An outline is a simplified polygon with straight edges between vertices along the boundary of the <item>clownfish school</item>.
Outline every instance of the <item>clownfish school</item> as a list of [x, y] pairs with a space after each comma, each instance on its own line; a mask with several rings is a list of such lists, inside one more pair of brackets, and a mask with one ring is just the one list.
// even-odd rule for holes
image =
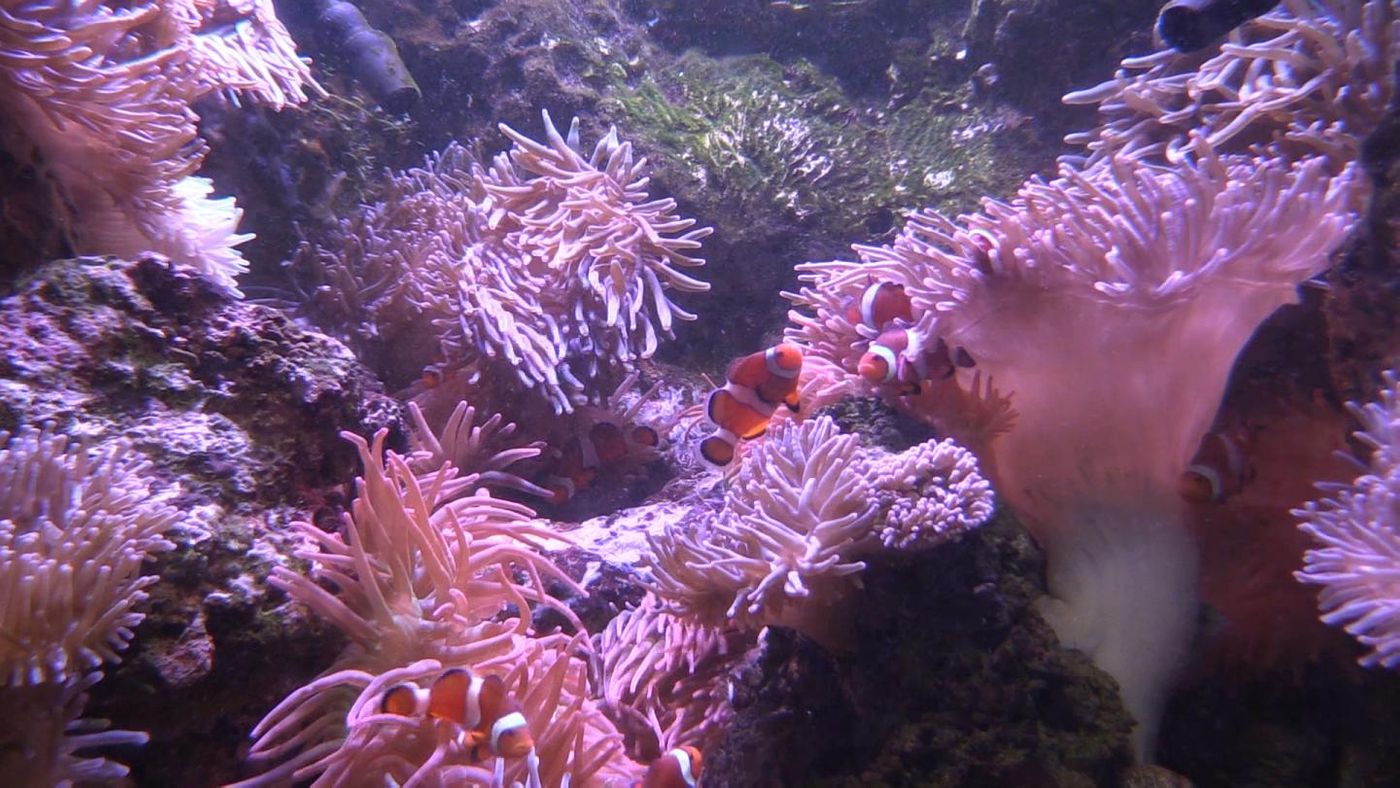
[[396, 685], [385, 691], [380, 708], [383, 713], [409, 717], [424, 717], [448, 721], [461, 728], [456, 741], [476, 763], [489, 757], [518, 758], [527, 755], [534, 747], [534, 742], [520, 705], [499, 676], [478, 676], [465, 669], [451, 669], [439, 676], [428, 690], [409, 682]]

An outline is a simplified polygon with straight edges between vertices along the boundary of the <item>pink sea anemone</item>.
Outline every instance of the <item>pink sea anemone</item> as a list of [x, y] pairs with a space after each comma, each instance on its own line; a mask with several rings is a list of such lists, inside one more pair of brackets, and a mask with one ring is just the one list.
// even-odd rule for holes
[[[983, 211], [954, 222], [932, 212], [918, 212], [889, 247], [859, 247], [859, 263], [825, 264], [813, 274], [813, 289], [854, 293], [869, 279], [901, 282], [912, 299], [917, 329], [968, 350], [980, 370], [1010, 395], [1017, 419], [983, 451], [1001, 495], [1024, 517], [1047, 552], [1050, 601], [1041, 609], [1068, 645], [1082, 649], [1118, 680], [1128, 709], [1139, 722], [1135, 738], [1139, 756], [1148, 757], [1162, 703], [1191, 641], [1196, 617], [1196, 554], [1175, 484], [1216, 413], [1234, 359], [1260, 322], [1280, 306], [1295, 301], [1297, 284], [1327, 268], [1329, 255], [1349, 229], [1363, 185], [1351, 164], [1333, 176], [1336, 163], [1317, 156], [1296, 162], [1250, 156], [1218, 157], [1202, 142], [1199, 157], [1170, 167], [1151, 166], [1123, 155], [1083, 170], [1066, 164], [1055, 181], [1030, 180], [1010, 204], [987, 200]], [[829, 293], [800, 331], [828, 323]]]
[[1373, 450], [1369, 470], [1347, 486], [1329, 485], [1332, 496], [1315, 501], [1294, 512], [1302, 521], [1302, 529], [1318, 545], [1304, 554], [1305, 567], [1295, 575], [1301, 582], [1323, 586], [1318, 598], [1324, 623], [1342, 627], [1370, 650], [1359, 659], [1362, 666], [1400, 668], [1400, 392], [1395, 371], [1385, 373], [1385, 386], [1376, 402], [1350, 408], [1364, 427], [1356, 436]]

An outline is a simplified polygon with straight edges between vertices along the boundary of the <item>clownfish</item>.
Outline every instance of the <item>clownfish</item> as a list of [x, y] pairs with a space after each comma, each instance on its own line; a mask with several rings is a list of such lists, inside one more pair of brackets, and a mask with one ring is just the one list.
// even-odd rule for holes
[[410, 682], [394, 685], [385, 692], [379, 708], [382, 713], [411, 717], [429, 717], [450, 722], [461, 728], [459, 743], [469, 751], [473, 760], [485, 760], [485, 755], [507, 758], [523, 757], [535, 748], [533, 739], [520, 705], [499, 676], [478, 676], [465, 669], [453, 669], [445, 672], [434, 681], [429, 690]]
[[660, 447], [660, 434], [654, 429], [645, 425], [635, 425], [625, 428], [612, 421], [595, 421], [584, 433], [571, 437], [565, 444], [556, 463], [542, 485], [551, 492], [550, 503], [562, 505], [592, 484], [602, 469], [625, 461], [630, 457], [643, 455]]
[[975, 362], [962, 346], [951, 352], [946, 342], [940, 337], [932, 347], [926, 347], [924, 338], [920, 332], [912, 328], [887, 329], [870, 343], [866, 352], [858, 362], [858, 374], [870, 383], [878, 385], [893, 384], [899, 395], [919, 394], [924, 380], [943, 380], [952, 376], [958, 367], [973, 367]]
[[436, 363], [425, 366], [420, 377], [420, 383], [424, 389], [433, 389], [452, 379], [455, 375], [457, 369], [442, 363]]
[[803, 359], [801, 350], [794, 344], [783, 343], [741, 358], [732, 363], [726, 373], [726, 385], [712, 391], [707, 399], [706, 415], [717, 430], [700, 442], [699, 454], [707, 463], [722, 467], [733, 461], [738, 442], [762, 436], [778, 404], [784, 404], [795, 413], [799, 407], [797, 387]]
[[641, 780], [633, 783], [632, 788], [695, 788], [701, 775], [702, 759], [700, 751], [692, 746], [683, 746], [672, 749], [650, 764]]
[[901, 285], [889, 282], [871, 283], [862, 293], [858, 300], [853, 299], [847, 309], [847, 318], [852, 324], [863, 325], [878, 333], [895, 320], [901, 320], [907, 323], [913, 320], [912, 302]]
[[1182, 498], [1194, 503], [1220, 503], [1241, 492], [1254, 478], [1256, 470], [1248, 457], [1250, 437], [1246, 429], [1227, 432], [1211, 432], [1205, 436], [1195, 456], [1179, 481], [1178, 490]]

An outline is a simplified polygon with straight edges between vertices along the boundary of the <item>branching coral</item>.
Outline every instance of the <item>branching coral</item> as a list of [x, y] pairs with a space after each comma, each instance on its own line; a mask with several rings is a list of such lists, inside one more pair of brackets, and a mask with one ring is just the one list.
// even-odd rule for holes
[[862, 558], [886, 542], [898, 548], [940, 543], [982, 523], [991, 513], [990, 489], [976, 472], [973, 457], [950, 443], [922, 445], [897, 456], [877, 460], [860, 447], [857, 437], [840, 434], [831, 418], [822, 417], [798, 423], [782, 422], [746, 456], [720, 513], [688, 531], [672, 530], [652, 539], [656, 592], [674, 611], [693, 616], [703, 624], [720, 625], [729, 622], [753, 629], [771, 623], [813, 627], [823, 617], [822, 606], [834, 603], [853, 586], [850, 576], [864, 570]]
[[1391, 0], [1286, 0], [1278, 10], [1239, 26], [1217, 52], [1203, 57], [1181, 56], [1169, 50], [1126, 61], [1110, 82], [1065, 96], [1066, 103], [1099, 105], [1103, 125], [1090, 132], [1070, 136], [1069, 141], [1087, 145], [1094, 160], [1102, 160], [1121, 150], [1141, 159], [1175, 161], [1199, 143], [1221, 152], [1245, 152], [1253, 145], [1268, 144], [1292, 157], [1322, 152], [1340, 165], [1356, 158], [1360, 140], [1375, 127], [1394, 96], [1393, 66], [1400, 55], [1400, 14]]
[[247, 267], [234, 247], [252, 237], [234, 232], [241, 213], [231, 199], [209, 200], [210, 182], [195, 175], [205, 151], [197, 132], [193, 102], [214, 91], [238, 93], [278, 108], [303, 101], [311, 76], [267, 0], [149, 0], [127, 3], [85, 0], [78, 2], [7, 3], [0, 16], [0, 106], [20, 135], [3, 143], [26, 158], [31, 149], [59, 192], [53, 203], [76, 251], [131, 256], [151, 250], [197, 267], [224, 286], [235, 289], [235, 276]]
[[1302, 582], [1324, 586], [1318, 597], [1324, 623], [1342, 626], [1370, 651], [1360, 658], [1361, 665], [1400, 668], [1400, 393], [1395, 372], [1388, 372], [1379, 400], [1364, 406], [1350, 406], [1364, 428], [1356, 436], [1373, 450], [1369, 472], [1359, 477], [1349, 486], [1336, 488], [1331, 497], [1310, 503], [1294, 512], [1303, 522], [1302, 529], [1320, 545], [1304, 553], [1305, 567], [1295, 575]]
[[970, 452], [949, 440], [927, 442], [900, 454], [883, 457], [874, 463], [871, 475], [875, 482], [873, 491], [881, 511], [880, 541], [888, 548], [905, 550], [917, 547], [933, 547], [951, 540], [986, 522], [994, 511], [994, 500], [990, 484], [979, 472], [977, 458]]
[[[280, 568], [271, 581], [344, 631], [352, 643], [327, 673], [285, 698], [255, 729], [251, 760], [268, 770], [247, 784], [274, 784], [294, 779], [334, 785], [353, 772], [357, 781], [389, 776], [401, 783], [413, 778], [441, 784], [463, 779], [489, 785], [494, 776], [443, 724], [377, 713], [384, 688], [399, 681], [424, 678], [453, 666], [504, 675], [511, 686], [521, 686], [526, 715], [534, 727], [542, 775], [572, 775], [575, 784], [585, 783], [620, 750], [620, 741], [581, 692], [583, 664], [572, 652], [578, 644], [566, 638], [533, 638], [528, 632], [531, 607], [549, 605], [579, 629], [578, 617], [544, 591], [546, 577], [584, 595], [583, 591], [533, 549], [550, 533], [532, 522], [529, 509], [481, 493], [444, 500], [443, 491], [453, 485], [452, 473], [436, 472], [425, 488], [402, 456], [382, 451], [387, 431], [379, 432], [372, 446], [351, 434], [365, 467], [352, 510], [344, 519], [345, 537], [324, 533], [310, 523], [298, 526], [318, 548], [299, 554], [314, 564], [311, 577]], [[526, 763], [507, 764], [506, 775], [523, 781]]]
[[173, 547], [162, 535], [176, 522], [179, 513], [152, 496], [145, 474], [150, 465], [123, 442], [97, 453], [73, 444], [64, 436], [25, 427], [12, 441], [6, 432], [0, 436], [0, 520], [0, 667], [6, 687], [75, 682], [105, 662], [116, 662], [144, 615], [136, 611], [155, 575], [141, 576], [141, 563], [152, 553]]
[[[488, 386], [495, 378], [530, 391], [561, 413], [600, 393], [595, 381], [632, 368], [637, 359], [652, 356], [661, 336], [670, 336], [675, 322], [695, 317], [671, 300], [672, 294], [705, 292], [709, 286], [683, 272], [704, 263], [690, 254], [710, 231], [674, 214], [674, 200], [648, 198], [644, 162], [610, 130], [587, 157], [580, 152], [577, 123], [563, 136], [545, 114], [546, 144], [537, 143], [503, 126], [515, 146], [485, 167], [460, 146], [450, 146], [424, 167], [396, 177], [388, 198], [342, 226], [345, 248], [310, 250], [302, 257], [325, 269], [330, 283], [321, 304], [364, 335], [382, 337], [420, 366], [441, 361], [453, 368], [469, 368]], [[425, 347], [423, 317], [433, 323]]]

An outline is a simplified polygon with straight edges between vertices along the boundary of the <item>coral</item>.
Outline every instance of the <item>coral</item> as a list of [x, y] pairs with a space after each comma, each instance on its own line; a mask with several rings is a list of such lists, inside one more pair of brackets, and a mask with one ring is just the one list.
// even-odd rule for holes
[[[372, 445], [350, 434], [365, 467], [351, 512], [344, 517], [345, 538], [303, 522], [297, 526], [317, 547], [301, 554], [313, 563], [311, 577], [279, 568], [271, 581], [349, 635], [350, 644], [330, 669], [283, 700], [255, 729], [250, 759], [265, 771], [247, 784], [273, 784], [291, 778], [332, 785], [351, 772], [359, 779], [378, 774], [402, 782], [412, 779], [490, 781], [491, 776], [444, 725], [377, 712], [385, 687], [457, 666], [504, 675], [509, 686], [517, 686], [537, 741], [540, 772], [556, 786], [567, 772], [580, 784], [605, 767], [620, 746], [605, 719], [582, 695], [582, 668], [569, 637], [528, 635], [531, 606], [551, 606], [578, 630], [577, 618], [544, 590], [546, 576], [582, 595], [583, 591], [534, 550], [549, 533], [532, 524], [528, 508], [490, 497], [484, 490], [446, 502], [440, 493], [451, 484], [450, 474], [436, 473], [429, 488], [421, 486], [405, 458], [383, 450], [386, 431], [379, 431]], [[507, 764], [508, 777], [523, 781], [526, 763]]]
[[1304, 553], [1304, 568], [1294, 575], [1301, 582], [1323, 586], [1318, 599], [1324, 623], [1342, 627], [1370, 650], [1359, 659], [1363, 666], [1400, 667], [1400, 392], [1395, 371], [1385, 373], [1384, 387], [1377, 402], [1349, 407], [1364, 428], [1355, 436], [1372, 450], [1369, 472], [1356, 478], [1349, 486], [1329, 485], [1331, 496], [1307, 504], [1294, 512], [1302, 521], [1301, 529], [1318, 545]]
[[969, 451], [947, 439], [940, 441], [928, 441], [898, 455], [889, 455], [875, 462], [871, 474], [876, 480], [872, 492], [881, 510], [880, 540], [885, 547], [899, 550], [932, 547], [946, 543], [985, 523], [994, 511], [994, 499], [990, 483], [979, 474], [977, 458]]
[[307, 489], [341, 482], [355, 466], [355, 454], [336, 435], [341, 430], [371, 431], [400, 422], [399, 405], [382, 394], [382, 387], [345, 346], [274, 309], [238, 300], [192, 271], [156, 257], [128, 261], [105, 257], [54, 261], [30, 275], [14, 295], [0, 301], [0, 429], [52, 421], [95, 436], [125, 435], [165, 473], [180, 477], [185, 492], [205, 503], [212, 499], [230, 508], [287, 501]]
[[95, 453], [63, 436], [26, 427], [14, 437], [0, 431], [0, 554], [0, 631], [0, 673], [6, 686], [74, 683], [105, 662], [116, 662], [144, 615], [136, 611], [156, 575], [141, 576], [141, 564], [150, 554], [174, 547], [163, 535], [178, 519], [178, 512], [153, 495], [147, 473], [151, 465], [122, 441]]
[[[841, 661], [841, 674], [823, 682], [840, 686], [850, 699], [844, 726], [806, 734], [840, 752], [788, 779], [788, 784], [831, 787], [880, 785], [995, 786], [1027, 785], [1056, 786], [1120, 785], [1119, 772], [1129, 759], [1128, 737], [1132, 722], [1118, 702], [1116, 685], [1079, 652], [1058, 647], [1056, 635], [1032, 610], [1042, 588], [1043, 557], [1016, 519], [1002, 515], [962, 540], [908, 561], [873, 561], [862, 577], [865, 588], [861, 615], [854, 624], [853, 652]], [[739, 759], [724, 773], [719, 750], [709, 765], [716, 779], [741, 774], [746, 762]], [[762, 725], [761, 709], [740, 709], [735, 726], [751, 721]], [[787, 702], [810, 704], [812, 695], [828, 691], [811, 685], [806, 693]], [[777, 681], [755, 682], [758, 694], [775, 692]], [[779, 663], [773, 674], [793, 670]], [[749, 693], [737, 690], [736, 705]], [[783, 708], [782, 698], [766, 705]]]
[[[725, 298], [712, 300], [706, 319], [689, 330], [686, 351], [706, 363], [752, 351], [752, 338], [770, 329], [783, 313], [771, 293], [791, 286], [793, 264], [810, 259], [825, 259], [852, 238], [882, 238], [892, 232], [904, 204], [931, 204], [950, 211], [968, 210], [984, 194], [1006, 194], [1032, 169], [1054, 160], [1031, 120], [1005, 107], [990, 106], [967, 95], [965, 65], [957, 62], [942, 80], [915, 75], [901, 86], [912, 95], [894, 99], [882, 87], [873, 94], [844, 92], [837, 75], [808, 61], [763, 54], [710, 58], [693, 48], [666, 66], [618, 83], [601, 109], [654, 157], [656, 180], [666, 183], [682, 204], [722, 229], [723, 237], [706, 249], [712, 282], [725, 284]], [[946, 27], [957, 9], [921, 7], [901, 43], [917, 48], [918, 35], [941, 36], [948, 40], [936, 47], [941, 69], [950, 66], [960, 45]], [[709, 25], [696, 33], [713, 43], [713, 16]], [[879, 16], [909, 11], [879, 6]], [[745, 15], [764, 13], [757, 5], [740, 10]], [[823, 31], [847, 38], [849, 31], [841, 28]], [[928, 59], [910, 56], [922, 68]]]
[[[973, 456], [950, 443], [927, 442], [898, 455], [878, 458], [862, 448], [856, 436], [840, 434], [831, 418], [823, 416], [797, 423], [783, 420], [746, 455], [719, 512], [688, 529], [673, 527], [660, 536], [648, 536], [654, 551], [648, 559], [656, 578], [656, 593], [675, 611], [716, 627], [729, 621], [752, 630], [772, 622], [804, 628], [814, 637], [829, 638], [833, 617], [824, 611], [856, 586], [850, 577], [866, 567], [862, 558], [884, 546], [898, 549], [929, 546], [947, 541], [984, 522], [992, 514], [990, 486], [977, 474]], [[922, 496], [919, 502], [904, 500], [911, 495]]]
[[514, 146], [485, 167], [460, 146], [450, 146], [422, 168], [396, 177], [385, 201], [342, 224], [343, 246], [308, 249], [302, 258], [309, 266], [324, 268], [329, 283], [320, 308], [364, 339], [375, 337], [393, 349], [399, 372], [440, 362], [474, 381], [484, 380], [502, 396], [521, 389], [561, 413], [600, 395], [599, 381], [632, 369], [639, 359], [650, 357], [677, 321], [695, 317], [670, 299], [674, 293], [703, 293], [709, 286], [683, 272], [704, 262], [688, 255], [710, 231], [674, 214], [674, 200], [648, 198], [644, 162], [610, 130], [587, 157], [579, 152], [578, 122], [562, 136], [545, 113], [546, 144], [537, 143], [503, 125]]
[[1355, 155], [1394, 90], [1395, 9], [1392, 3], [1347, 1], [1323, 4], [1294, 3], [1249, 24], [1214, 57], [1165, 54], [1125, 62], [1124, 69], [1155, 69], [1067, 97], [1070, 102], [1103, 102], [1104, 125], [1070, 139], [1090, 146], [1089, 156], [1064, 158], [1057, 180], [1030, 179], [1009, 205], [986, 199], [983, 210], [954, 222], [930, 211], [914, 215], [892, 245], [857, 248], [862, 262], [815, 264], [798, 301], [816, 313], [796, 316], [789, 334], [850, 369], [849, 360], [868, 339], [832, 313], [871, 279], [902, 284], [912, 300], [916, 329], [967, 351], [980, 371], [1012, 395], [1017, 420], [985, 443], [969, 441], [1048, 552], [1051, 599], [1041, 608], [1068, 645], [1084, 648], [1119, 681], [1127, 707], [1138, 721], [1135, 742], [1138, 758], [1150, 757], [1158, 716], [1196, 627], [1196, 545], [1184, 528], [1175, 484], [1213, 418], [1237, 354], [1260, 323], [1279, 307], [1296, 301], [1296, 285], [1323, 271], [1369, 195]]
[[211, 182], [195, 175], [206, 149], [197, 135], [194, 102], [211, 93], [237, 94], [278, 108], [305, 100], [305, 87], [316, 87], [268, 0], [148, 0], [136, 3], [107, 3], [91, 0], [80, 3], [31, 3], [12, 6], [0, 22], [0, 82], [7, 86], [0, 101], [18, 133], [4, 144], [23, 159], [35, 158], [59, 191], [49, 202], [63, 217], [72, 247], [80, 252], [134, 255], [152, 251], [197, 267], [217, 283], [237, 293], [235, 277], [247, 267], [235, 247], [252, 237], [235, 233], [241, 212], [230, 199], [210, 200]]

